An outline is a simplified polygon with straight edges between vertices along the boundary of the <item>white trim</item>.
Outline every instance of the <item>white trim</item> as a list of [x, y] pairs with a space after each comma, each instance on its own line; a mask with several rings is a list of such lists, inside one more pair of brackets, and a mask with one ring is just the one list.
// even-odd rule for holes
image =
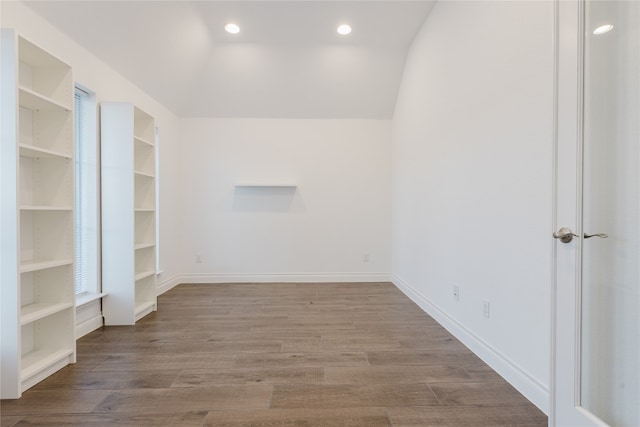
[[186, 274], [180, 276], [180, 283], [254, 283], [258, 282], [262, 283], [283, 282], [320, 282], [324, 283], [331, 282], [389, 282], [391, 279], [391, 273], [306, 273], [290, 274], [286, 273], [274, 274], [253, 274], [239, 273], [237, 274]]
[[75, 336], [76, 340], [103, 326], [103, 318], [101, 313], [100, 313], [87, 320], [81, 323], [76, 325], [75, 332]]
[[[37, 367], [41, 369], [26, 375], [21, 383], [21, 390], [20, 394], [17, 398], [21, 397], [24, 392], [58, 371], [69, 365], [75, 363], [74, 357], [74, 353], [72, 349], [67, 349], [65, 350], [61, 350], [53, 353], [39, 363]], [[55, 359], [59, 357], [59, 361]]]
[[75, 320], [75, 338], [76, 340], [89, 333], [103, 326], [104, 324], [101, 307], [101, 297], [107, 294], [100, 294], [92, 293], [87, 295], [87, 300], [81, 302], [75, 309], [76, 313]]
[[174, 287], [181, 283], [181, 276], [176, 275], [170, 278], [157, 283], [156, 288], [156, 295], [160, 295], [170, 290]]
[[154, 153], [155, 183], [155, 227], [156, 227], [155, 234], [155, 261], [157, 274], [162, 273], [160, 262], [160, 141], [159, 128], [154, 125], [154, 145], [153, 149]]
[[105, 293], [84, 292], [76, 295], [75, 299], [75, 303], [76, 309], [91, 302], [102, 298], [108, 294]]
[[[558, 187], [557, 187], [559, 172], [558, 154], [559, 118], [559, 57], [560, 53], [559, 16], [559, 0], [554, 0], [553, 7], [553, 125], [552, 139], [553, 143], [552, 176], [551, 188], [552, 198], [552, 231], [559, 230], [556, 212], [558, 207]], [[549, 375], [550, 389], [548, 426], [556, 427], [556, 372], [556, 356], [557, 352], [556, 339], [557, 307], [556, 282], [557, 272], [557, 243], [551, 242], [551, 258], [550, 297], [550, 314], [549, 337], [550, 351], [549, 355], [550, 369]]]
[[392, 283], [413, 301], [423, 310], [432, 317], [513, 386], [547, 415], [549, 413], [550, 397], [549, 389], [526, 371], [488, 343], [458, 322], [437, 306], [430, 301], [413, 287], [395, 275], [392, 278]]

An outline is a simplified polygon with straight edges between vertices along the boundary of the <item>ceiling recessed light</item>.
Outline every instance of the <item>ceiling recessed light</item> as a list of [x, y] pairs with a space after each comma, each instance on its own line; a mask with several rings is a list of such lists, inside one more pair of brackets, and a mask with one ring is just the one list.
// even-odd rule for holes
[[227, 23], [224, 28], [227, 32], [232, 34], [236, 34], [240, 32], [240, 27], [236, 24], [232, 23]]
[[599, 27], [594, 30], [593, 33], [594, 35], [598, 35], [606, 33], [612, 30], [615, 27], [612, 25], [608, 24]]
[[343, 25], [338, 26], [337, 30], [338, 34], [342, 35], [346, 35], [350, 34], [352, 30], [350, 26], [346, 24], [341, 24]]

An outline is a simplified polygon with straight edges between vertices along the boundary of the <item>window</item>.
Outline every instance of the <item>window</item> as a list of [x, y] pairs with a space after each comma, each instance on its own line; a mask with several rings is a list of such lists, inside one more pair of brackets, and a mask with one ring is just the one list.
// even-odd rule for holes
[[97, 115], [95, 94], [76, 85], [75, 96], [75, 213], [75, 286], [76, 295], [99, 293], [99, 218], [98, 211], [99, 203], [97, 132]]

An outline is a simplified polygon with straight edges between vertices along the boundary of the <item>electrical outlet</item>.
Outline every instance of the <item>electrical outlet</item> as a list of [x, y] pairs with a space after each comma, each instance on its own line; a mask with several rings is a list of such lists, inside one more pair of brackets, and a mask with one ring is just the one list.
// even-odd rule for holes
[[454, 301], [458, 301], [459, 303], [460, 297], [460, 290], [458, 285], [453, 285], [453, 297]]
[[195, 261], [197, 263], [202, 263], [202, 258], [200, 254], [196, 254]]
[[368, 263], [370, 260], [370, 255], [369, 253], [365, 253], [363, 257], [363, 261], [366, 263]]
[[485, 318], [490, 318], [490, 301], [486, 300], [483, 300], [483, 311], [482, 313]]

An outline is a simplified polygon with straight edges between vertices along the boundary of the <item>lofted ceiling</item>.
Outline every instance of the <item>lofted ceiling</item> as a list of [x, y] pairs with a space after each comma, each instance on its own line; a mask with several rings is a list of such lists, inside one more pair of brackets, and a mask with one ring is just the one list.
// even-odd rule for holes
[[[28, 6], [181, 117], [337, 118], [362, 118], [387, 119], [392, 117], [408, 47], [436, 1], [118, 1], [47, 1], [26, 1]], [[347, 36], [339, 36], [335, 30], [340, 23], [349, 23], [354, 30]], [[225, 32], [224, 25], [229, 22], [237, 23], [242, 31], [233, 36]]]

